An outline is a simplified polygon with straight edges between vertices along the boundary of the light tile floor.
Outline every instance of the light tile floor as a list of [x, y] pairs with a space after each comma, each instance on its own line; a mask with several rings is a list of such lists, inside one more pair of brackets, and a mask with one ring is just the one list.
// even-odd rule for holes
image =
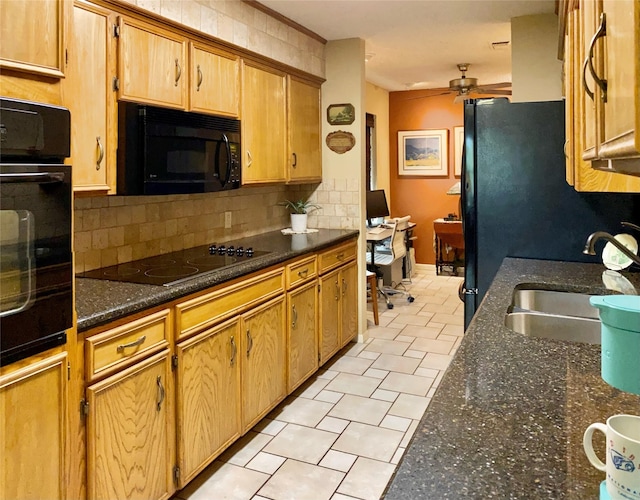
[[174, 495], [174, 500], [328, 500], [379, 499], [391, 477], [463, 336], [463, 307], [456, 293], [461, 277], [437, 276], [433, 266], [420, 266], [407, 288], [415, 299], [412, 304], [399, 295], [393, 298], [394, 308], [390, 310], [379, 300], [380, 325], [374, 326], [370, 303], [368, 307], [369, 339], [364, 343], [350, 344], [318, 371], [315, 375], [223, 454], [183, 490]]

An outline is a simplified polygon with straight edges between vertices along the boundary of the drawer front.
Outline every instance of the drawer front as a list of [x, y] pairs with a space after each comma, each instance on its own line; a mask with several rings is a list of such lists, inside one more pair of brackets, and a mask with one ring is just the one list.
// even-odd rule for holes
[[90, 382], [101, 376], [112, 373], [130, 364], [135, 362], [153, 352], [168, 346], [170, 333], [170, 309], [165, 309], [145, 317], [86, 338], [85, 343], [87, 366], [87, 376]]
[[320, 275], [324, 273], [356, 258], [356, 253], [357, 245], [355, 240], [338, 246], [334, 247], [319, 254], [318, 258], [319, 262], [319, 269]]
[[314, 279], [317, 275], [317, 259], [315, 255], [312, 256], [287, 265], [285, 270], [286, 284], [287, 290]]
[[284, 292], [284, 268], [280, 268], [256, 277], [245, 280], [193, 299], [181, 303], [176, 306], [176, 321], [178, 338], [183, 338], [188, 335], [195, 333], [233, 315], [239, 314], [257, 304]]

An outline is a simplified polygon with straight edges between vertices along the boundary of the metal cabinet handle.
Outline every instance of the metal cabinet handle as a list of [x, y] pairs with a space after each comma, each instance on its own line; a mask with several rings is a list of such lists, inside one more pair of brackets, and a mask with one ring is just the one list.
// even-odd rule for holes
[[292, 152], [293, 158], [293, 162], [292, 167], [297, 167], [297, 156], [295, 152], [293, 154]]
[[0, 179], [2, 183], [25, 183], [30, 182], [43, 184], [48, 183], [60, 183], [64, 181], [64, 172], [38, 172], [36, 173], [4, 174], [0, 174]]
[[606, 36], [606, 14], [602, 12], [600, 19], [600, 24], [590, 43], [588, 57], [587, 59], [590, 72], [594, 80], [602, 92], [600, 97], [605, 104], [607, 101], [607, 80], [599, 78], [593, 65], [593, 60], [595, 43], [598, 39]]
[[303, 278], [307, 277], [308, 273], [308, 268], [305, 268], [305, 269], [298, 272], [298, 276], [302, 278]]
[[247, 149], [247, 154], [248, 160], [247, 167], [250, 167], [252, 164], [253, 160], [252, 156], [250, 152], [251, 151]]
[[347, 283], [345, 279], [343, 277], [342, 282], [342, 296], [344, 297], [346, 293], [347, 289]]
[[593, 102], [594, 99], [594, 94], [589, 87], [586, 78], [586, 72], [589, 61], [589, 57], [587, 56], [584, 61], [583, 63], [582, 70], [582, 80], [584, 89], [586, 93]]
[[177, 88], [178, 84], [178, 83], [181, 77], [181, 71], [182, 73], [181, 67], [179, 63], [179, 59], [176, 58], [175, 61], [176, 74], [175, 81], [175, 85]]
[[102, 137], [98, 136], [96, 138], [99, 151], [99, 155], [96, 164], [96, 170], [98, 170], [99, 171], [101, 167], [101, 163], [104, 157], [104, 148], [101, 142], [101, 138]]
[[123, 352], [126, 348], [136, 347], [141, 345], [145, 342], [146, 338], [146, 335], [143, 335], [135, 341], [126, 344], [122, 344], [117, 346], [117, 352], [119, 353]]
[[203, 81], [203, 74], [200, 68], [200, 65], [197, 65], [197, 73], [198, 77], [197, 84], [197, 89], [195, 89], [199, 92], [201, 85]]
[[293, 316], [292, 323], [292, 328], [295, 330], [298, 317], [297, 311], [294, 303], [292, 306], [292, 318]]
[[563, 152], [565, 157], [568, 158], [567, 147], [569, 144], [569, 139], [566, 139], [563, 148]]
[[233, 366], [234, 365], [237, 353], [237, 347], [235, 341], [234, 336], [231, 336], [230, 341], [232, 352], [230, 361], [230, 365]]
[[335, 290], [336, 292], [335, 296], [335, 300], [338, 301], [340, 296], [340, 290], [339, 283], [336, 279], [335, 284]]
[[338, 260], [342, 261], [344, 258], [344, 253], [341, 253], [336, 255], [337, 260]]
[[162, 383], [161, 376], [157, 376], [157, 380], [156, 381], [158, 389], [157, 410], [158, 412], [161, 411], [162, 404], [164, 400], [165, 396], [165, 390]]
[[248, 358], [249, 356], [253, 346], [253, 340], [249, 329], [247, 329], [247, 334], [246, 332], [248, 343], [247, 351], [246, 352]]

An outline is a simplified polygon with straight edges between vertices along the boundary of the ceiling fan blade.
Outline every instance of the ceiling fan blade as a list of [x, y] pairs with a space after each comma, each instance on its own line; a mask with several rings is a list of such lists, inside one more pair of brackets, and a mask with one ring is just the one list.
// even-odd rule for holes
[[509, 82], [500, 82], [502, 83], [486, 84], [482, 84], [480, 87], [484, 89], [501, 89], [507, 87], [511, 87], [513, 83]]
[[505, 95], [512, 95], [512, 91], [510, 90], [497, 90], [499, 89], [494, 90], [488, 89], [484, 87], [483, 88], [479, 88], [474, 91], [475, 92], [481, 94]]
[[453, 92], [449, 91], [445, 91], [447, 92], [443, 92], [435, 94], [430, 94], [419, 96], [408, 97], [403, 100], [410, 100], [426, 98], [444, 95], [450, 94]]

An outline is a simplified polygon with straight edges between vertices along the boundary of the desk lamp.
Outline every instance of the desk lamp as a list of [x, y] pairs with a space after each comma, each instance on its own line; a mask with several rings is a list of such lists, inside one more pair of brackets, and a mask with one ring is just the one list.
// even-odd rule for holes
[[[459, 181], [452, 186], [450, 188], [446, 193], [448, 195], [461, 195], [461, 182]], [[456, 219], [447, 218], [444, 220], [460, 220], [462, 215], [461, 198], [459, 200], [459, 217]]]

